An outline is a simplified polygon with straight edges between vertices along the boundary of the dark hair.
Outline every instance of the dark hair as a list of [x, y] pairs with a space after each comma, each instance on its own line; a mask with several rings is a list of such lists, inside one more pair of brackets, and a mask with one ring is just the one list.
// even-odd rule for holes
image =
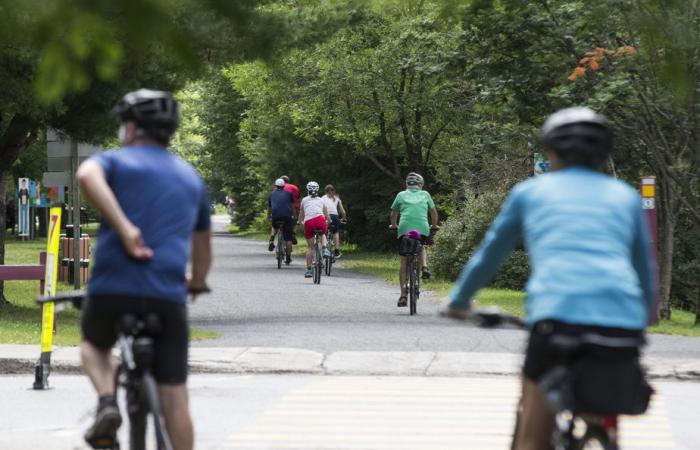
[[287, 175], [283, 175], [278, 178], [280, 178], [284, 180], [286, 184], [287, 183], [289, 182], [289, 177]]

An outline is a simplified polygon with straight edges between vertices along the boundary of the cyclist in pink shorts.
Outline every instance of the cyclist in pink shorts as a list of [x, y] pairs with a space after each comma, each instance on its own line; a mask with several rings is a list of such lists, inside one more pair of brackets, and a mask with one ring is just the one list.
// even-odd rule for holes
[[330, 257], [326, 235], [330, 218], [327, 208], [322, 198], [318, 197], [319, 185], [316, 181], [309, 181], [306, 186], [309, 195], [303, 198], [300, 205], [299, 224], [304, 224], [304, 235], [307, 241], [307, 250], [306, 257], [307, 267], [304, 275], [307, 279], [313, 276], [311, 271], [313, 246], [313, 233], [315, 229], [322, 230], [321, 241], [324, 248], [323, 253], [324, 258]]

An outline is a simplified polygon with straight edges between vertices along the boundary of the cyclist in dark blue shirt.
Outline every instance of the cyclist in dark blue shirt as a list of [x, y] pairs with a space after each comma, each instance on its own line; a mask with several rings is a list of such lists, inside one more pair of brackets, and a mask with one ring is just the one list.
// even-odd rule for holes
[[282, 231], [284, 239], [286, 243], [286, 264], [291, 264], [291, 255], [293, 248], [294, 228], [295, 224], [293, 204], [294, 200], [292, 193], [285, 190], [285, 181], [281, 178], [275, 181], [275, 189], [269, 194], [268, 201], [268, 215], [272, 221], [272, 227], [269, 242], [268, 250], [272, 252], [275, 248], [274, 240], [279, 228], [279, 224], [282, 224]]
[[[161, 320], [162, 332], [154, 338], [155, 351], [153, 368], [168, 433], [176, 450], [191, 450], [193, 446], [193, 428], [189, 413], [186, 383], [189, 333], [186, 306], [188, 286], [193, 291], [206, 289], [206, 278], [211, 262], [209, 202], [204, 184], [193, 168], [168, 151], [166, 147], [179, 122], [178, 105], [169, 93], [142, 89], [126, 95], [112, 112], [120, 123], [119, 138], [123, 148], [92, 157], [80, 166], [77, 175], [81, 190], [103, 216], [95, 254], [95, 262], [81, 321], [82, 334], [81, 353], [84, 369], [94, 385], [99, 397], [95, 423], [86, 431], [85, 438], [94, 448], [111, 448], [108, 444], [115, 439], [121, 418], [114, 395], [115, 369], [111, 362], [111, 348], [116, 341], [119, 319], [126, 314], [155, 314]], [[187, 262], [191, 260], [191, 276], [186, 276]]]

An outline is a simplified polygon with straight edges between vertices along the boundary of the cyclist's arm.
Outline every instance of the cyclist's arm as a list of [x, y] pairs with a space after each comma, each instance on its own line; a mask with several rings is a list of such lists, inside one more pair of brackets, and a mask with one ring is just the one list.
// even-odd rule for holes
[[397, 223], [399, 214], [399, 211], [397, 210], [392, 210], [390, 216], [390, 226], [393, 228], [397, 227]]
[[323, 212], [326, 222], [329, 223], [330, 221], [330, 215], [329, 215], [327, 207], [326, 208], [325, 203], [323, 207]]
[[431, 221], [431, 225], [434, 229], [438, 227], [438, 214], [437, 209], [434, 207], [429, 210], [429, 213]]
[[194, 231], [192, 239], [191, 272], [191, 276], [189, 284], [190, 288], [206, 288], [206, 279], [212, 263], [211, 230], [204, 230], [202, 231]]
[[519, 208], [519, 202], [517, 196], [511, 193], [504, 203], [500, 212], [489, 229], [476, 252], [470, 259], [463, 269], [450, 296], [450, 308], [461, 310], [470, 308], [472, 296], [494, 276], [499, 267], [515, 246], [521, 236], [521, 220]]
[[342, 204], [342, 202], [339, 202], [338, 205], [338, 211], [342, 220], [346, 220], [347, 216], [346, 217], [346, 212]]
[[651, 241], [646, 220], [640, 207], [637, 215], [635, 227], [635, 237], [633, 245], [633, 265], [638, 275], [643, 293], [649, 313], [649, 322], [652, 323], [658, 320], [657, 313], [657, 284], [655, 267], [656, 263], [652, 255], [650, 245]]
[[303, 224], [305, 215], [305, 210], [302, 208], [299, 209], [298, 218], [298, 222]]
[[141, 237], [141, 232], [127, 217], [107, 181], [105, 170], [97, 161], [90, 159], [81, 164], [77, 171], [76, 176], [80, 188], [88, 200], [100, 213], [104, 219], [118, 234], [127, 253], [131, 256], [138, 259], [150, 259], [154, 252], [144, 244]]

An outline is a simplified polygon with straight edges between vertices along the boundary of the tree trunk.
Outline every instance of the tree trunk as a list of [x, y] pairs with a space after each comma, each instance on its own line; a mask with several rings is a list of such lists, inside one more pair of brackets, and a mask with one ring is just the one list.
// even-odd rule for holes
[[[12, 167], [17, 159], [19, 152], [28, 146], [31, 142], [35, 130], [38, 124], [28, 116], [16, 115], [11, 120], [6, 130], [0, 137], [0, 265], [5, 264], [6, 208], [6, 194]], [[4, 298], [4, 283], [0, 280], [0, 303]]]
[[697, 292], [696, 310], [695, 323], [694, 321], [695, 326], [700, 326], [700, 278], [698, 281]]
[[670, 186], [667, 179], [660, 177], [659, 180], [659, 212], [660, 220], [658, 249], [659, 281], [659, 310], [660, 318], [666, 320], [671, 319], [671, 308], [670, 297], [672, 278], [675, 226], [678, 203], [675, 198], [675, 194]]
[[[5, 260], [5, 249], [6, 227], [6, 201], [7, 183], [9, 176], [8, 170], [0, 174], [0, 265], [3, 265]], [[4, 282], [0, 280], [0, 305], [9, 303], [4, 295]]]

